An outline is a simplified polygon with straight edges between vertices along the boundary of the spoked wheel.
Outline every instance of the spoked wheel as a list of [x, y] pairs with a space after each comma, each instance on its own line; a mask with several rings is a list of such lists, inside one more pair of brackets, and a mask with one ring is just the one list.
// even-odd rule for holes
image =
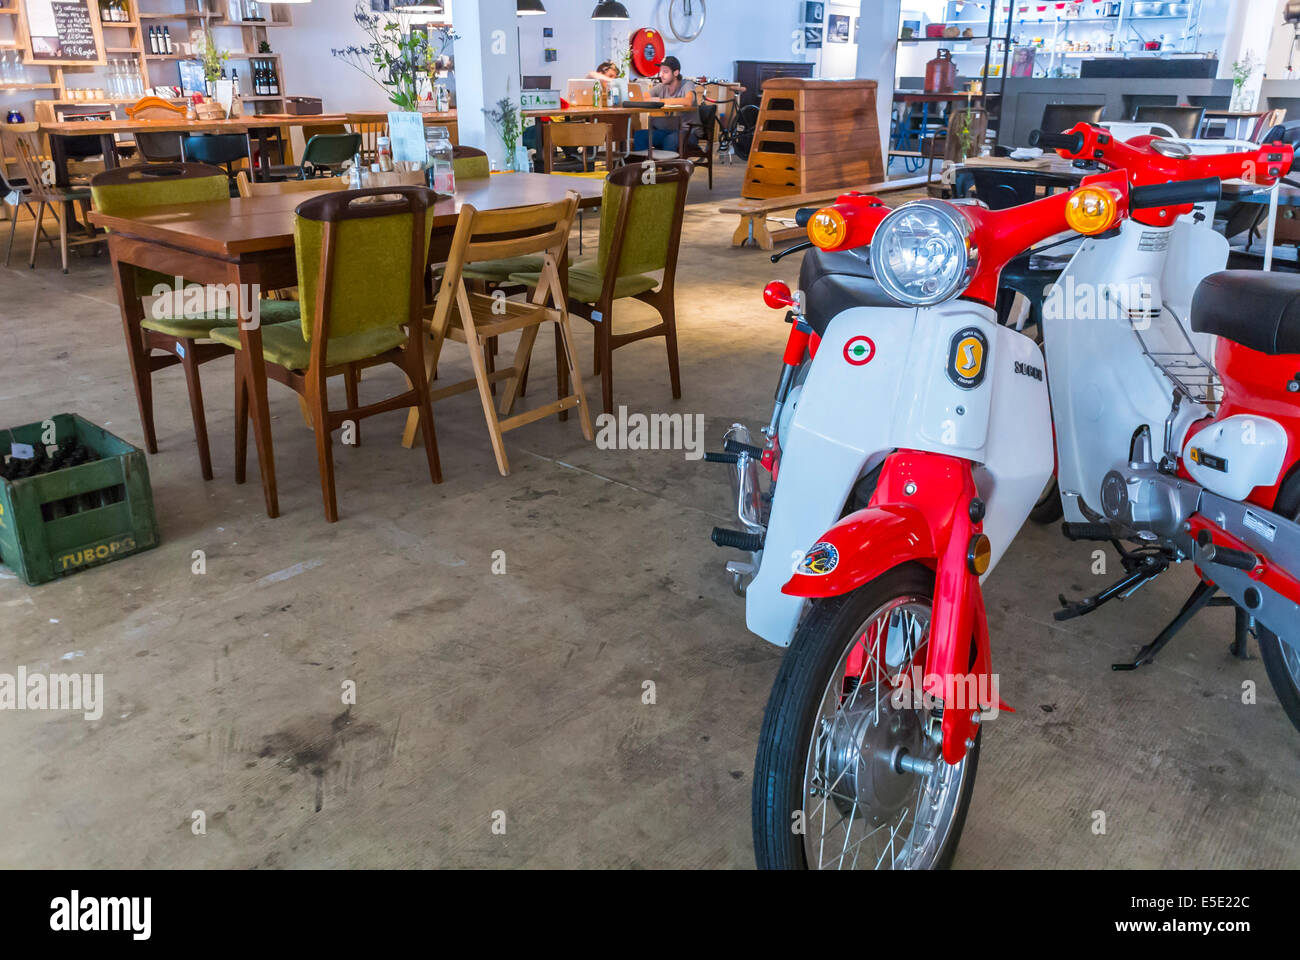
[[[1258, 624], [1257, 635], [1260, 652], [1267, 674], [1281, 705], [1296, 729], [1300, 732], [1300, 652], [1267, 629]], [[1284, 483], [1275, 504], [1275, 511], [1300, 523], [1300, 473], [1296, 473]]]
[[739, 112], [735, 135], [735, 145], [736, 153], [743, 159], [748, 159], [753, 145], [759, 114], [759, 108], [753, 104], [749, 104], [741, 108]]
[[894, 569], [848, 596], [817, 602], [797, 634], [780, 668], [763, 721], [753, 786], [753, 830], [759, 868], [874, 869], [931, 869], [951, 864], [969, 805], [978, 761], [979, 739], [961, 763], [949, 766], [940, 756], [941, 707], [931, 711], [897, 694], [914, 666], [923, 668], [931, 618], [933, 573], [916, 563]]

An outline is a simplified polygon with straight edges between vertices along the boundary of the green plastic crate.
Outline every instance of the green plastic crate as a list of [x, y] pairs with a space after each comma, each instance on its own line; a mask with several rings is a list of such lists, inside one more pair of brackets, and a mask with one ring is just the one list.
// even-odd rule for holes
[[[159, 538], [145, 455], [141, 450], [73, 413], [53, 416], [55, 442], [62, 443], [74, 439], [100, 456], [99, 460], [15, 481], [0, 479], [0, 561], [30, 585], [40, 584], [156, 546]], [[38, 422], [0, 431], [0, 455], [8, 456], [12, 442], [38, 446], [48, 435], [44, 425]]]

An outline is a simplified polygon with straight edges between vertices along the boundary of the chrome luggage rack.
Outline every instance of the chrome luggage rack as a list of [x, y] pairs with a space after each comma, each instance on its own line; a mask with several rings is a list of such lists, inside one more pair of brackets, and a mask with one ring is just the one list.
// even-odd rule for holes
[[[1163, 303], [1160, 310], [1129, 310], [1129, 317], [1132, 328], [1144, 353], [1185, 398], [1205, 406], [1212, 412], [1216, 411], [1222, 395], [1222, 385], [1218, 370], [1201, 353], [1194, 344], [1186, 326], [1167, 303]], [[1144, 335], [1142, 321], [1150, 320]]]

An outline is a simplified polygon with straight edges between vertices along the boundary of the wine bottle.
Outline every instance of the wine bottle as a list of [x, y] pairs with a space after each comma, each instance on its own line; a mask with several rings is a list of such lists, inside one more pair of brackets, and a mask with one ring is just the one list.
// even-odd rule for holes
[[174, 49], [169, 27], [164, 27], [164, 41], [165, 53], [169, 55], [174, 54]]

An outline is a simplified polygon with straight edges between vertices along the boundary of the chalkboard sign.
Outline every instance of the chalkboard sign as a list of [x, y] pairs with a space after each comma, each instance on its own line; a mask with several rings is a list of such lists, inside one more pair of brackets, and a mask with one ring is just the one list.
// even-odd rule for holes
[[56, 65], [104, 64], [103, 43], [98, 11], [90, 7], [94, 0], [24, 0], [24, 29], [27, 36], [28, 62]]

